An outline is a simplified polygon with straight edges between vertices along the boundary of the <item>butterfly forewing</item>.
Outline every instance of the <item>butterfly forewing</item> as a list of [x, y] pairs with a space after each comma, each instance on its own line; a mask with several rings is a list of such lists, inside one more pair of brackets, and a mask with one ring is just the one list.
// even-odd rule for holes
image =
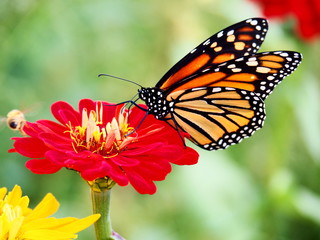
[[190, 134], [190, 140], [201, 147], [207, 150], [212, 150], [223, 149], [233, 144], [240, 142], [243, 138], [251, 136], [254, 131], [262, 127], [265, 116], [263, 101], [253, 92], [238, 89], [218, 87], [216, 88], [208, 87], [210, 88], [197, 88], [173, 93], [170, 96], [175, 103], [173, 107], [173, 111], [170, 115], [172, 122], [167, 122], [174, 127], [179, 126], [180, 129]]
[[188, 54], [170, 69], [162, 78], [155, 87], [165, 90], [170, 91], [175, 88], [186, 80], [187, 82], [188, 77], [201, 71], [207, 68], [242, 56], [251, 55], [257, 52], [265, 37], [268, 27], [267, 20], [260, 18], [251, 18], [233, 25], [215, 34], [206, 40]]
[[195, 87], [231, 87], [254, 92], [260, 97], [264, 99], [271, 93], [275, 86], [283, 80], [287, 76], [293, 72], [301, 62], [301, 54], [289, 51], [278, 51], [274, 52], [266, 52], [260, 53], [250, 56], [241, 57], [221, 64], [216, 67], [212, 67], [192, 76], [173, 91], [178, 91]]
[[228, 86], [242, 89], [255, 92], [258, 96], [264, 100], [282, 80], [293, 72], [301, 62], [302, 58], [301, 54], [297, 52], [287, 51], [277, 51], [273, 52], [264, 52], [249, 56], [236, 59], [225, 63], [207, 72], [217, 72], [225, 74], [226, 76], [208, 85], [209, 86]]

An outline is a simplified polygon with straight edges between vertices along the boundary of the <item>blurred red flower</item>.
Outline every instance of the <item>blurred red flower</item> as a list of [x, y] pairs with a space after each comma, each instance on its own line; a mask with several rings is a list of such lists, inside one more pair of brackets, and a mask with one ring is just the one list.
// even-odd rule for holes
[[295, 17], [297, 22], [297, 30], [300, 37], [306, 40], [310, 40], [320, 33], [320, 0], [251, 0], [256, 2], [260, 5], [263, 10], [264, 15], [267, 17], [278, 17], [282, 18], [288, 15], [291, 15]]
[[53, 104], [51, 108], [52, 114], [60, 123], [47, 120], [39, 120], [34, 123], [27, 122], [23, 129], [28, 137], [13, 138], [15, 147], [10, 152], [17, 152], [24, 156], [31, 158], [25, 165], [33, 172], [39, 174], [48, 174], [57, 172], [63, 167], [74, 170], [80, 173], [81, 177], [87, 181], [92, 181], [107, 177], [123, 187], [129, 183], [140, 193], [152, 194], [156, 192], [154, 181], [164, 180], [166, 176], [171, 170], [171, 163], [181, 165], [189, 165], [197, 163], [198, 153], [194, 150], [185, 146], [177, 131], [162, 121], [157, 120], [150, 114], [143, 120], [146, 113], [135, 107], [129, 110], [120, 105], [116, 106], [106, 102], [96, 102], [88, 99], [84, 99], [79, 102], [79, 111], [75, 110], [72, 106], [65, 102], [60, 101]]

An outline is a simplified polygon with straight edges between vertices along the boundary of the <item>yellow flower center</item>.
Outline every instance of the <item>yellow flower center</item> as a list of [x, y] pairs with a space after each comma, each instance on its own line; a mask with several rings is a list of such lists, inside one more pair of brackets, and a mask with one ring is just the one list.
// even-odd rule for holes
[[99, 101], [96, 106], [96, 110], [92, 110], [88, 113], [87, 109], [83, 109], [82, 114], [82, 126], [71, 126], [71, 124], [68, 125], [71, 139], [73, 140], [73, 147], [76, 152], [80, 152], [86, 150], [99, 154], [106, 158], [114, 157], [122, 151], [127, 145], [136, 140], [137, 136], [136, 132], [133, 132], [135, 128], [129, 127], [128, 121], [128, 114], [124, 110], [124, 108], [121, 109], [118, 115], [114, 117], [111, 121], [104, 125], [103, 118], [103, 104]]

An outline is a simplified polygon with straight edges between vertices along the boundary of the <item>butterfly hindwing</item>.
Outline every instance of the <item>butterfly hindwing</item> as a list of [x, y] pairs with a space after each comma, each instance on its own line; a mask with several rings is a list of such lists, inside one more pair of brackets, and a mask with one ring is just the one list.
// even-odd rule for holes
[[181, 130], [190, 134], [190, 140], [201, 147], [207, 150], [212, 150], [223, 149], [231, 145], [239, 142], [244, 138], [251, 136], [256, 130], [262, 127], [265, 118], [264, 103], [255, 93], [248, 91], [233, 88], [215, 87], [209, 87], [205, 88], [199, 88], [179, 91], [169, 95], [174, 103], [173, 107], [173, 111], [170, 115], [171, 121], [167, 122], [174, 127], [178, 126]]
[[168, 71], [160, 80], [155, 87], [169, 91], [173, 88], [182, 83], [181, 81], [189, 76], [201, 71], [208, 67], [243, 56], [254, 54], [258, 50], [264, 39], [268, 29], [268, 24], [266, 20], [261, 18], [251, 18], [243, 21], [226, 28], [207, 39], [183, 58]]

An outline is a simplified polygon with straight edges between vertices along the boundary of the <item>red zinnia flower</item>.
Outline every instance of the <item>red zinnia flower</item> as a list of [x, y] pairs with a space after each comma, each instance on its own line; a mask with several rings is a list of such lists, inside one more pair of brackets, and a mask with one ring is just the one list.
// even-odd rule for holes
[[251, 0], [260, 4], [263, 10], [264, 15], [268, 17], [284, 17], [288, 15], [292, 15], [296, 18], [297, 22], [297, 30], [299, 35], [304, 39], [309, 40], [311, 39], [320, 33], [320, 0]]
[[120, 185], [124, 186], [129, 183], [140, 193], [154, 194], [156, 190], [154, 182], [164, 180], [166, 176], [171, 170], [171, 163], [183, 165], [197, 164], [198, 156], [197, 152], [190, 148], [185, 146], [177, 131], [164, 122], [156, 120], [153, 116], [149, 115], [143, 120], [145, 113], [136, 107], [128, 110], [120, 106], [115, 106], [105, 102], [95, 102], [88, 99], [84, 99], [79, 102], [79, 111], [75, 110], [72, 106], [65, 102], [60, 101], [53, 104], [51, 108], [52, 113], [59, 123], [48, 120], [39, 120], [34, 123], [27, 122], [23, 129], [29, 137], [14, 138], [14, 151], [32, 159], [25, 164], [33, 173], [44, 174], [54, 173], [64, 167], [78, 171], [86, 181], [93, 181], [100, 178], [108, 178]]

